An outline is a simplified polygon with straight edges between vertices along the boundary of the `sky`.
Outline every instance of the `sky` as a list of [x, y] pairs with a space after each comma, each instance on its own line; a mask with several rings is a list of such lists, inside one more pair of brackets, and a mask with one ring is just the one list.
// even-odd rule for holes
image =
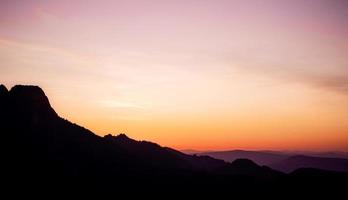
[[275, 150], [348, 151], [348, 0], [252, 0], [248, 1], [238, 0], [83, 0], [70, 1], [66, 0], [0, 0], [0, 82], [10, 88], [17, 84], [39, 85], [49, 98], [51, 104], [59, 115], [91, 130], [100, 135], [125, 133], [130, 137], [140, 140], [147, 140], [178, 149], [215, 150], [239, 149], [258, 150]]

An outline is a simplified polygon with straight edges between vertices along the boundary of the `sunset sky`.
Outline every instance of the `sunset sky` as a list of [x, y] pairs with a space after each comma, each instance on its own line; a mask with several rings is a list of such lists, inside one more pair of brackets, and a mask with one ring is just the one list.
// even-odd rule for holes
[[85, 127], [100, 135], [124, 133], [135, 139], [148, 140], [179, 149], [214, 150], [236, 149], [305, 150], [339, 150], [348, 151], [348, 1], [342, 0], [190, 0], [115, 0], [105, 1], [75, 0], [39, 1], [0, 0], [0, 82], [9, 88], [17, 84], [39, 85], [49, 98], [52, 105], [60, 116]]

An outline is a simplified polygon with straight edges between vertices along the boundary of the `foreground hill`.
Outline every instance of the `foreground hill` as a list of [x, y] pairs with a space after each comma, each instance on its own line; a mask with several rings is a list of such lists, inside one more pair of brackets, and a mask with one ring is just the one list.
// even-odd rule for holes
[[[179, 187], [183, 190], [206, 192], [211, 191], [227, 192], [231, 189], [236, 192], [253, 190], [262, 191], [285, 190], [304, 177], [302, 172], [300, 177], [295, 174], [290, 176], [266, 167], [262, 167], [249, 160], [243, 159], [237, 160], [232, 163], [206, 156], [188, 155], [170, 148], [162, 147], [157, 144], [145, 141], [137, 141], [129, 138], [123, 134], [116, 136], [108, 135], [101, 137], [86, 129], [60, 117], [51, 106], [42, 89], [36, 86], [15, 86], [9, 91], [1, 84], [0, 89], [0, 129], [3, 139], [1, 143], [5, 154], [3, 158], [4, 168], [6, 172], [4, 179], [10, 185], [27, 187], [36, 182], [41, 183], [39, 187], [50, 186], [63, 186], [70, 185], [74, 187], [100, 187], [101, 185], [111, 187], [121, 187], [142, 189], [146, 188], [150, 191], [154, 188], [159, 189], [172, 190]], [[335, 190], [340, 189], [342, 181], [348, 180], [346, 174], [340, 174], [334, 177], [336, 185]], [[320, 174], [327, 174], [319, 172], [316, 176], [320, 178]]]
[[171, 170], [198, 170], [210, 171], [222, 167], [229, 163], [206, 156], [190, 156], [169, 148], [163, 148], [156, 144], [149, 142], [132, 140], [123, 134], [116, 136], [108, 135], [104, 137], [98, 136], [86, 129], [59, 117], [49, 103], [48, 99], [40, 88], [35, 86], [15, 86], [8, 92], [2, 88], [1, 96], [1, 100], [4, 112], [2, 112], [2, 128], [10, 140], [12, 152], [25, 159], [32, 159], [32, 161], [26, 160], [17, 160], [19, 165], [29, 164], [30, 169], [43, 173], [52, 167], [56, 173], [71, 176], [102, 176], [107, 172], [107, 176], [120, 174], [121, 171], [124, 176], [124, 170], [134, 173], [141, 173], [156, 170], [164, 171]]

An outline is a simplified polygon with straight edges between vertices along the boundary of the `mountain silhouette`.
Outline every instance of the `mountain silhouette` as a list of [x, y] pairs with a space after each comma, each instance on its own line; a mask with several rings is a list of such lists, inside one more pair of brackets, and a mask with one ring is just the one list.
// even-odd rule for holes
[[[8, 148], [15, 148], [13, 152], [19, 154], [25, 153], [25, 164], [31, 163], [25, 168], [28, 170], [34, 170], [38, 173], [46, 173], [50, 174], [49, 171], [54, 170], [56, 175], [73, 176], [111, 176], [129, 173], [134, 174], [140, 173], [165, 172], [172, 170], [179, 172], [183, 170], [188, 171], [213, 171], [229, 164], [225, 162], [206, 156], [193, 156], [187, 155], [173, 149], [162, 147], [154, 143], [143, 141], [136, 141], [123, 134], [116, 136], [108, 135], [101, 137], [84, 128], [70, 122], [58, 116], [50, 104], [42, 89], [36, 86], [28, 86], [16, 85], [9, 91], [5, 88], [1, 86], [1, 102], [7, 109], [1, 113], [4, 122], [1, 127], [8, 133], [10, 143]], [[18, 165], [23, 165], [22, 161], [18, 161]]]
[[252, 161], [253, 160], [239, 158], [233, 161], [231, 164], [224, 167], [223, 174], [227, 174], [239, 177], [242, 177], [242, 181], [244, 178], [244, 182], [247, 178], [251, 182], [260, 182], [260, 184], [263, 184], [267, 182], [275, 182], [275, 180], [280, 180], [278, 179], [283, 178], [284, 174], [280, 172], [274, 170], [266, 166], [261, 167]]
[[210, 171], [221, 168], [227, 164], [227, 163], [221, 160], [214, 159], [210, 157], [206, 156], [193, 156], [187, 155], [173, 149], [166, 147], [162, 147], [157, 144], [151, 142], [145, 141], [136, 141], [127, 137], [124, 133], [117, 136], [113, 136], [110, 134], [103, 137], [114, 146], [120, 147], [122, 150], [134, 158], [141, 160], [153, 166], [168, 168], [182, 169], [191, 170], [205, 170]]
[[292, 152], [270, 151], [255, 151], [233, 150], [228, 151], [219, 151], [201, 152], [196, 155], [207, 155], [217, 159], [221, 159], [227, 162], [231, 162], [237, 159], [241, 158], [245, 158], [249, 159], [253, 161], [259, 165], [263, 166], [265, 165], [282, 172], [289, 173], [297, 169], [304, 168], [313, 168], [325, 170], [337, 171], [348, 172], [348, 164], [347, 154], [344, 152]]
[[300, 155], [296, 155], [298, 156], [292, 156], [288, 158], [278, 162], [271, 164], [270, 167], [272, 168], [280, 171], [289, 173], [301, 168], [313, 168], [325, 170], [337, 171], [348, 172], [348, 159], [338, 158], [330, 158], [316, 157]]
[[[27, 86], [19, 85], [15, 86], [8, 91], [5, 86], [1, 85], [0, 90], [0, 128], [3, 138], [1, 143], [2, 149], [5, 154], [3, 158], [3, 167], [6, 172], [4, 180], [17, 186], [21, 183], [27, 186], [37, 182], [41, 183], [40, 187], [66, 186], [88, 188], [102, 187], [121, 188], [137, 188], [137, 190], [151, 191], [155, 188], [170, 191], [187, 191], [196, 193], [213, 192], [222, 193], [232, 190], [236, 192], [247, 191], [266, 191], [280, 190], [288, 191], [280, 183], [289, 184], [294, 180], [301, 181], [304, 173], [288, 175], [274, 170], [265, 166], [262, 167], [247, 159], [238, 159], [231, 163], [204, 155], [188, 155], [176, 150], [146, 141], [136, 141], [123, 134], [115, 136], [109, 134], [103, 137], [97, 135], [86, 129], [60, 117], [51, 106], [48, 99], [42, 89], [36, 86]], [[337, 173], [334, 177], [347, 180], [345, 174]], [[318, 178], [322, 172], [316, 172]], [[341, 186], [340, 182], [336, 182], [337, 186]]]
[[232, 150], [230, 151], [219, 151], [201, 152], [197, 154], [200, 155], [205, 155], [210, 156], [214, 158], [225, 160], [227, 162], [231, 162], [237, 159], [242, 158], [246, 158], [252, 160], [256, 163], [260, 165], [269, 165], [283, 160], [289, 157], [288, 155], [284, 153], [259, 151], [254, 151], [236, 150]]

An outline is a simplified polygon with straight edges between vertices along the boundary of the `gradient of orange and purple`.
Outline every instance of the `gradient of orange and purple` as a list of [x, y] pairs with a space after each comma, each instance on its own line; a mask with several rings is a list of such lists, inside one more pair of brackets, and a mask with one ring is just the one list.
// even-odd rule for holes
[[41, 86], [46, 92], [53, 106], [59, 114], [100, 134], [125, 132], [136, 139], [146, 139], [179, 149], [211, 150], [240, 148], [247, 149], [328, 150], [348, 150], [348, 0], [273, 0], [257, 1], [229, 0], [160, 0], [66, 1], [0, 0], [0, 81], [8, 87], [18, 84], [33, 84]]

